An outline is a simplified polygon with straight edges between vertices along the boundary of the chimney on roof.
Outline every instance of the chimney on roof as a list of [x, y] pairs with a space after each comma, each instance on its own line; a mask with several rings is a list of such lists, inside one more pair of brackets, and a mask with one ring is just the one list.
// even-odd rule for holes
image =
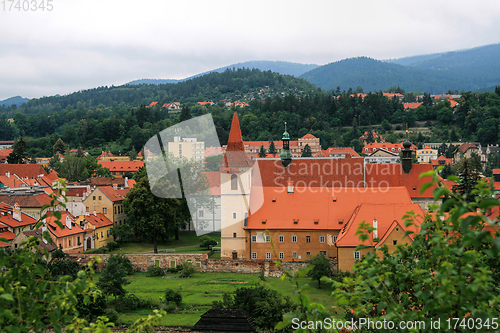
[[124, 188], [128, 188], [129, 187], [128, 182], [128, 177], [124, 177]]
[[96, 216], [96, 210], [94, 210], [93, 213], [94, 216]]
[[373, 221], [373, 228], [376, 230], [373, 230], [373, 239], [378, 238], [378, 222], [375, 218]]
[[5, 174], [7, 178], [11, 179], [10, 178], [10, 172], [6, 172], [6, 174]]
[[286, 192], [290, 193], [294, 193], [294, 186], [292, 182], [288, 182], [288, 191]]
[[71, 230], [72, 228], [71, 220], [67, 214], [66, 216], [66, 227]]
[[18, 220], [16, 221], [22, 222], [22, 219], [20, 207], [17, 203], [14, 204], [13, 213], [13, 219]]
[[113, 189], [116, 190], [118, 189], [118, 185], [117, 184], [113, 184]]

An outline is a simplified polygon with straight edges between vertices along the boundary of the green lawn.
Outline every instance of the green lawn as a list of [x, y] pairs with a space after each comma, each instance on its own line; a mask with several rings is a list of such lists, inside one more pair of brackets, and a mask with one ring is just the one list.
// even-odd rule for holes
[[[293, 298], [295, 289], [289, 281], [276, 278], [267, 278], [266, 281], [261, 281], [258, 274], [222, 273], [213, 272], [211, 273], [197, 273], [192, 277], [187, 279], [154, 277], [147, 277], [145, 273], [136, 273], [128, 279], [132, 282], [124, 287], [127, 291], [139, 297], [158, 301], [165, 289], [170, 288], [181, 292], [183, 299], [183, 309], [175, 313], [170, 313], [162, 319], [161, 326], [193, 326], [199, 319], [203, 313], [210, 309], [213, 300], [221, 300], [224, 292], [232, 292], [241, 287], [249, 287], [263, 284]], [[300, 279], [300, 285], [309, 284], [313, 287], [307, 291], [312, 302], [320, 302], [326, 306], [331, 305], [331, 288], [316, 289], [317, 283], [307, 279]], [[119, 322], [129, 325], [139, 318], [151, 314], [152, 310], [141, 310], [136, 312], [119, 313]], [[167, 277], [176, 277], [176, 274], [167, 274]], [[243, 283], [231, 283], [231, 281], [246, 281]], [[209, 281], [221, 281], [219, 282], [207, 282]]]
[[[161, 242], [157, 244], [158, 250], [171, 249], [175, 249], [175, 253], [204, 253], [208, 254], [210, 252], [208, 249], [199, 247], [199, 238], [202, 236], [196, 236], [196, 232], [182, 232], [179, 236], [180, 240], [175, 240], [173, 239], [166, 242]], [[152, 243], [141, 243], [131, 242], [129, 243], [122, 243], [119, 248], [108, 253], [117, 254], [135, 253], [146, 252], [153, 252], [154, 247]], [[207, 234], [220, 244], [221, 236], [220, 234]]]

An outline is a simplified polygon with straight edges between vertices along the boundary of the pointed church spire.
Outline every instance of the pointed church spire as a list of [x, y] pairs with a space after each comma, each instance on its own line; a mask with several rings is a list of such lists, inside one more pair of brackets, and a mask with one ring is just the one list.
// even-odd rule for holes
[[245, 151], [244, 148], [240, 126], [237, 113], [235, 112], [233, 115], [232, 123], [231, 125], [229, 137], [226, 151]]
[[237, 113], [235, 112], [233, 116], [230, 132], [225, 154], [221, 162], [220, 167], [221, 172], [234, 173], [239, 173], [239, 167], [250, 167], [252, 164], [252, 162], [248, 156], [245, 151], [244, 145]]

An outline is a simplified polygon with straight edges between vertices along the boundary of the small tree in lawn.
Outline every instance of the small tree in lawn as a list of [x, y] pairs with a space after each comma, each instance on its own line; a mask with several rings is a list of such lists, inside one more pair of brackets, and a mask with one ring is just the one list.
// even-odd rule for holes
[[205, 247], [208, 249], [211, 247], [209, 246], [213, 246], [217, 245], [217, 241], [216, 241], [207, 235], [204, 235], [200, 237], [200, 247]]
[[110, 256], [97, 285], [100, 290], [107, 295], [115, 295], [115, 309], [117, 306], [117, 301], [116, 303], [117, 296], [127, 294], [123, 286], [131, 282], [125, 278], [129, 273], [129, 268], [124, 259], [129, 260], [122, 255], [113, 255]]
[[196, 271], [191, 262], [185, 262], [182, 267], [182, 269], [179, 274], [180, 277], [183, 278], [188, 278], [193, 275]]
[[308, 274], [313, 280], [317, 280], [318, 282], [318, 288], [321, 288], [321, 278], [324, 276], [330, 276], [331, 274], [331, 266], [329, 260], [322, 254], [317, 254], [309, 260], [309, 264], [313, 266], [314, 266]]

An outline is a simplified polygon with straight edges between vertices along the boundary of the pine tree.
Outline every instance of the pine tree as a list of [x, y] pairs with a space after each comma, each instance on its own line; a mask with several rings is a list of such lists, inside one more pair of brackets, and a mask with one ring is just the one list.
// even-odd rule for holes
[[27, 158], [27, 145], [23, 138], [21, 138], [12, 146], [13, 150], [9, 155], [7, 158], [7, 163], [12, 164], [20, 164], [24, 163]]
[[59, 138], [56, 142], [53, 147], [53, 155], [57, 155], [57, 153], [59, 153], [63, 156], [68, 148], [61, 138]]
[[268, 152], [269, 154], [273, 154], [273, 156], [276, 156], [277, 152], [274, 142], [275, 141], [270, 140], [270, 144]]
[[261, 158], [265, 158], [267, 154], [265, 149], [263, 145], [263, 143], [260, 148], [258, 156]]
[[306, 144], [302, 152], [301, 158], [302, 157], [312, 157], [312, 152], [310, 146], [307, 144]]
[[191, 113], [188, 107], [187, 106], [183, 106], [180, 115], [180, 122], [191, 119], [192, 117]]

